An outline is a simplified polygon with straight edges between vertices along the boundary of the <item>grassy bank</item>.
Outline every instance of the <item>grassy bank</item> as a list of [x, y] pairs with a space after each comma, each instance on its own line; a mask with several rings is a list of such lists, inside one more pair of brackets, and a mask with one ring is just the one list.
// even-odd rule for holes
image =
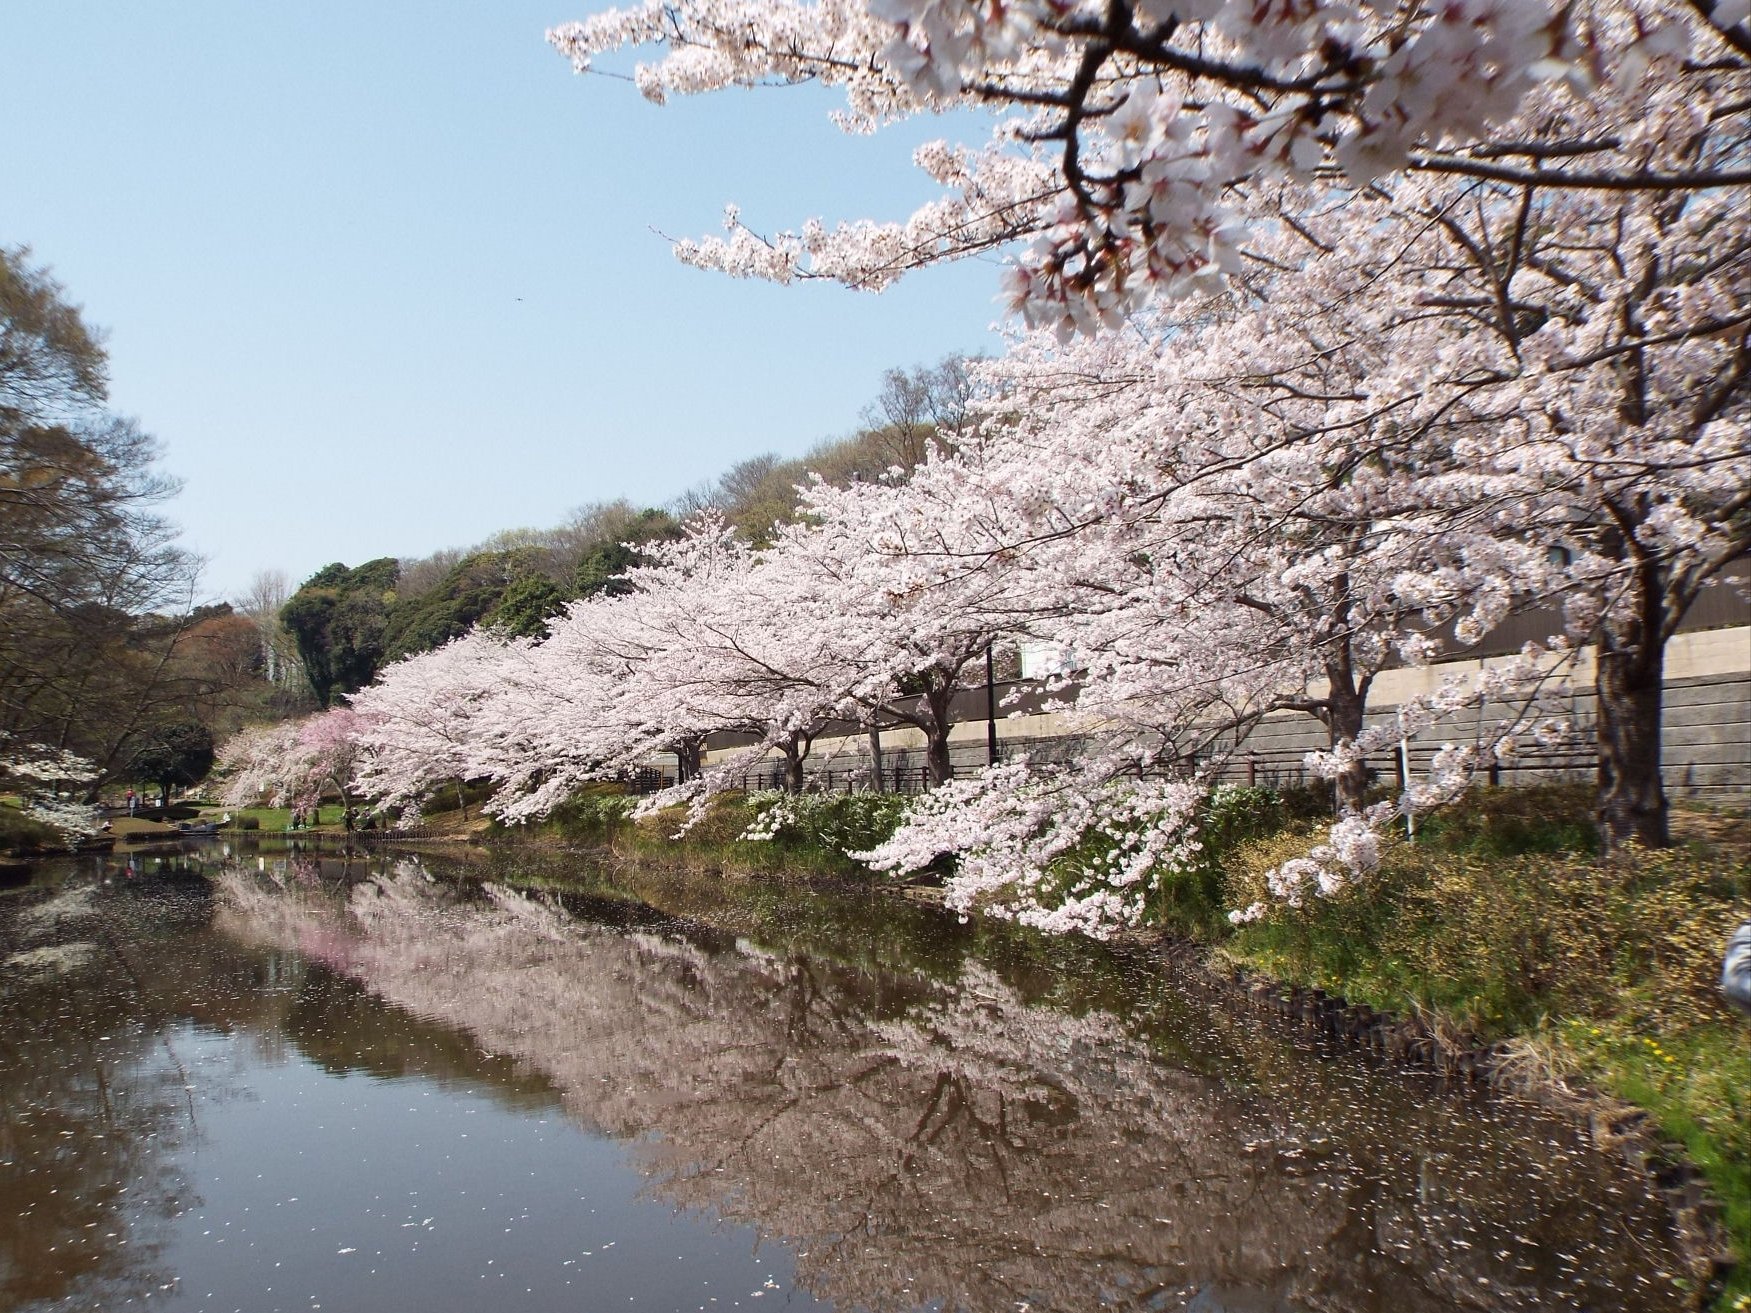
[[0, 853], [32, 853], [65, 850], [66, 838], [57, 830], [27, 813], [19, 800], [13, 797], [0, 798]]
[[[1250, 789], [1221, 790], [1203, 818], [1204, 853], [1196, 865], [1162, 882], [1150, 912], [1158, 933], [1203, 944], [1220, 958], [1288, 984], [1320, 988], [1382, 1011], [1427, 1018], [1443, 1033], [1508, 1046], [1522, 1066], [1641, 1107], [1704, 1175], [1740, 1265], [1716, 1308], [1751, 1311], [1751, 1024], [1731, 1011], [1717, 989], [1724, 937], [1751, 911], [1751, 822], [1690, 812], [1675, 815], [1676, 849], [1599, 857], [1586, 787], [1485, 790], [1425, 822], [1414, 840], [1400, 836], [1385, 843], [1379, 871], [1342, 893], [1235, 930], [1225, 914], [1263, 897], [1265, 871], [1306, 850], [1327, 813], [1322, 798]], [[875, 845], [898, 824], [904, 801], [868, 795], [725, 795], [678, 841], [679, 812], [633, 821], [632, 800], [607, 787], [584, 791], [539, 826], [487, 829], [487, 841], [604, 849], [630, 861], [767, 874], [831, 874], [872, 878], [845, 854]], [[1093, 849], [1069, 860], [1098, 862]]]
[[[230, 820], [224, 828], [268, 832], [286, 831], [290, 828], [292, 812], [291, 808], [254, 807], [234, 809], [230, 808], [214, 810], [200, 818], [218, 820], [222, 816], [229, 816]], [[311, 826], [342, 827], [344, 808], [338, 804], [326, 804], [317, 809], [317, 817]]]
[[[1378, 873], [1340, 896], [1277, 912], [1222, 939], [1220, 955], [1276, 979], [1327, 990], [1376, 1008], [1439, 1018], [1441, 1025], [1484, 1042], [1503, 1041], [1555, 1078], [1580, 1082], [1644, 1109], [1706, 1178], [1740, 1266], [1716, 1307], [1740, 1310], [1751, 1304], [1751, 1023], [1727, 1006], [1719, 991], [1720, 956], [1728, 932], [1751, 912], [1751, 823], [1688, 813], [1674, 818], [1681, 846], [1662, 852], [1632, 851], [1603, 860], [1595, 854], [1585, 789], [1484, 790], [1431, 823], [1415, 838], [1388, 843]], [[1270, 835], [1245, 838], [1219, 853], [1227, 905], [1244, 907], [1263, 892], [1265, 870], [1305, 849], [1311, 825], [1290, 821]]]
[[[869, 848], [891, 833], [905, 810], [903, 797], [863, 793], [799, 795], [725, 793], [714, 800], [702, 819], [676, 838], [685, 818], [679, 809], [635, 820], [630, 815], [636, 801], [609, 785], [582, 791], [540, 823], [520, 826], [488, 825], [485, 841], [600, 847], [622, 858], [722, 868], [761, 874], [821, 874], [868, 878], [868, 870], [845, 854]], [[752, 831], [770, 834], [766, 839], [742, 838]]]

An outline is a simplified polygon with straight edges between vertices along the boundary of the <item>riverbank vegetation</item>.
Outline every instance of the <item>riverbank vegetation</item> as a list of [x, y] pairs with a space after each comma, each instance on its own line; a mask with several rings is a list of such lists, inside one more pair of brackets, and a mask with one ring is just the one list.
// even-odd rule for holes
[[17, 796], [0, 798], [0, 854], [32, 853], [65, 849], [65, 837], [61, 832], [24, 809], [23, 800]]
[[[1601, 856], [1584, 784], [1476, 791], [1421, 826], [1415, 837], [1390, 836], [1370, 880], [1236, 927], [1226, 913], [1256, 898], [1271, 870], [1310, 841], [1322, 802], [1314, 791], [1219, 789], [1204, 813], [1202, 856], [1154, 889], [1140, 935], [1203, 945], [1220, 967], [1237, 967], [1288, 985], [1321, 989], [1382, 1012], [1421, 1020], [1454, 1047], [1490, 1049], [1498, 1078], [1511, 1089], [1590, 1089], [1640, 1108], [1706, 1179], [1727, 1242], [1742, 1264], [1751, 1251], [1751, 1057], [1744, 1020], [1727, 1007], [1719, 991], [1720, 950], [1727, 930], [1751, 913], [1751, 821], [1697, 810], [1677, 813], [1678, 846], [1660, 852], [1633, 848]], [[486, 839], [596, 849], [648, 870], [683, 865], [758, 874], [833, 874], [879, 880], [852, 855], [878, 844], [900, 824], [905, 802], [890, 795], [722, 794], [678, 841], [672, 835], [689, 817], [679, 808], [638, 817], [635, 800], [610, 787], [586, 789], [535, 826], [489, 829]], [[1720, 1300], [1724, 1309], [1751, 1293], [1751, 1274], [1739, 1267]], [[1069, 868], [1101, 857], [1086, 848], [1064, 858]]]
[[[1384, 846], [1379, 868], [1366, 884], [1241, 927], [1218, 945], [1219, 957], [1265, 975], [1406, 1016], [1422, 1017], [1460, 1044], [1495, 1044], [1502, 1076], [1535, 1084], [1570, 1081], [1645, 1109], [1663, 1136], [1700, 1170], [1720, 1208], [1720, 1224], [1739, 1263], [1722, 1308], [1751, 1293], [1751, 1102], [1751, 1055], [1745, 1018], [1734, 1013], [1719, 991], [1721, 952], [1728, 931], [1751, 914], [1751, 822], [1703, 813], [1678, 813], [1679, 846], [1661, 852], [1635, 848], [1597, 856], [1584, 788], [1483, 791], [1412, 840], [1400, 837]], [[1305, 839], [1293, 824], [1274, 835], [1244, 841], [1226, 852], [1226, 897], [1237, 902], [1256, 895], [1271, 868]]]

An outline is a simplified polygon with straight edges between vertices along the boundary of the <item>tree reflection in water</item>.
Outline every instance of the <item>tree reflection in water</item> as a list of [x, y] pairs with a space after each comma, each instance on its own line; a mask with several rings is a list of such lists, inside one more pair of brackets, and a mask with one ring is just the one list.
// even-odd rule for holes
[[[109, 1305], [172, 1285], [175, 1276], [158, 1266], [164, 1223], [190, 1204], [177, 1160], [197, 1129], [175, 1038], [134, 985], [135, 955], [115, 939], [99, 909], [102, 889], [86, 884], [38, 898], [0, 924], [0, 1176], [0, 1308], [60, 1300], [75, 1292]], [[199, 917], [200, 908], [177, 909]]]
[[583, 1125], [630, 1143], [657, 1197], [798, 1241], [800, 1275], [815, 1294], [851, 1308], [1007, 1309], [1166, 1308], [1308, 1310], [1681, 1307], [1663, 1215], [1607, 1162], [1558, 1126], [1503, 1109], [1467, 1109], [1397, 1077], [1297, 1053], [1264, 1035], [1231, 1043], [1222, 1063], [1195, 1067], [1162, 1060], [1174, 1042], [1098, 1009], [1077, 1014], [1029, 1002], [1001, 972], [968, 960], [956, 980], [889, 974], [708, 933], [601, 925], [505, 887], [449, 885], [409, 863], [343, 893], [312, 881], [268, 883], [241, 869], [221, 877], [218, 927], [245, 944], [304, 954], [352, 977], [389, 1003], [466, 1034], [558, 1097]]

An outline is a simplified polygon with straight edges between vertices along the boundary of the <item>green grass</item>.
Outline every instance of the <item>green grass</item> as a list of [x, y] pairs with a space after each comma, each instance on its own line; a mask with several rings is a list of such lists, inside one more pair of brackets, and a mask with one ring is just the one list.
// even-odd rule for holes
[[1703, 1174], [1721, 1208], [1721, 1224], [1741, 1261], [1716, 1308], [1751, 1309], [1751, 1271], [1746, 1271], [1745, 1256], [1751, 1253], [1751, 1048], [1742, 1022], [1736, 1026], [1701, 1026], [1656, 1037], [1619, 1018], [1569, 1020], [1553, 1028], [1553, 1036], [1579, 1073], [1593, 1085], [1647, 1111], [1668, 1138], [1684, 1147], [1686, 1158]]
[[[1301, 911], [1283, 908], [1226, 940], [1223, 954], [1279, 980], [1322, 988], [1387, 1011], [1433, 1013], [1480, 1040], [1528, 1038], [1562, 1070], [1647, 1111], [1666, 1138], [1679, 1145], [1707, 1180], [1740, 1266], [1716, 1308], [1738, 1309], [1751, 1290], [1751, 1023], [1727, 1006], [1718, 990], [1719, 955], [1733, 926], [1751, 914], [1751, 855], [1735, 844], [1700, 842], [1662, 852], [1632, 851], [1605, 861], [1594, 855], [1585, 789], [1486, 790], [1421, 828], [1416, 840], [1387, 843], [1379, 870], [1334, 899], [1311, 899]], [[1307, 848], [1307, 828], [1292, 826], [1277, 834], [1238, 845], [1227, 855], [1227, 898], [1240, 907], [1263, 895], [1263, 872]]]
[[0, 852], [25, 852], [64, 849], [67, 842], [59, 831], [23, 812], [20, 800], [14, 798], [0, 799]]
[[745, 840], [740, 837], [773, 800], [773, 795], [729, 792], [712, 799], [704, 816], [679, 839], [673, 837], [686, 821], [685, 809], [676, 808], [634, 821], [628, 814], [636, 801], [615, 786], [588, 786], [540, 823], [523, 826], [490, 825], [487, 838], [599, 846], [618, 854], [670, 865], [714, 865], [751, 873], [868, 876], [868, 870], [845, 854], [871, 846], [893, 832], [905, 802], [895, 795], [852, 794], [804, 795], [792, 800], [796, 817], [768, 840]]
[[[224, 809], [221, 815], [228, 813], [232, 818], [231, 828], [236, 828], [235, 822], [246, 817], [255, 818], [258, 823], [258, 829], [263, 832], [275, 832], [290, 829], [291, 808], [254, 807], [246, 808]], [[338, 826], [342, 824], [344, 809], [338, 804], [325, 804], [318, 809], [317, 820], [318, 825]]]

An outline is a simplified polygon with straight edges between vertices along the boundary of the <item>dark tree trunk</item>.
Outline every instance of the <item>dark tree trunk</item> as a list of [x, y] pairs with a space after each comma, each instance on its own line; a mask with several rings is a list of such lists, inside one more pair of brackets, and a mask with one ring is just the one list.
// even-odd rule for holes
[[930, 784], [934, 787], [953, 779], [954, 771], [949, 749], [950, 720], [949, 709], [956, 683], [954, 673], [933, 669], [923, 677], [923, 687], [918, 697], [917, 715], [912, 721], [924, 734], [926, 741], [926, 763]]
[[879, 726], [871, 725], [868, 730], [868, 745], [871, 761], [872, 786], [875, 792], [882, 793], [886, 791], [885, 769], [882, 755], [881, 732]]
[[996, 721], [996, 705], [994, 659], [994, 644], [987, 643], [985, 651], [987, 737], [987, 765], [994, 765], [998, 763], [1000, 754]]
[[[1357, 738], [1364, 728], [1365, 699], [1353, 686], [1346, 666], [1342, 680], [1331, 678], [1325, 719], [1330, 746], [1334, 749]], [[1333, 781], [1336, 805], [1338, 812], [1359, 811], [1364, 804], [1368, 780], [1366, 764], [1357, 760], [1347, 767]]]
[[930, 731], [927, 736], [927, 754], [926, 759], [931, 783], [934, 787], [952, 780], [954, 776], [953, 764], [950, 756], [947, 727]]
[[1655, 849], [1669, 846], [1668, 810], [1661, 774], [1661, 738], [1663, 707], [1663, 649], [1656, 643], [1643, 642], [1629, 647], [1618, 647], [1603, 633], [1598, 641], [1596, 678], [1598, 769], [1597, 821], [1602, 844], [1608, 849], [1632, 842]]
[[808, 749], [806, 745], [793, 740], [780, 745], [785, 761], [786, 790], [793, 794], [800, 794], [803, 790], [805, 781], [804, 766]]
[[698, 739], [691, 739], [677, 744], [674, 749], [677, 765], [677, 784], [684, 783], [698, 777], [702, 768], [703, 742]]

